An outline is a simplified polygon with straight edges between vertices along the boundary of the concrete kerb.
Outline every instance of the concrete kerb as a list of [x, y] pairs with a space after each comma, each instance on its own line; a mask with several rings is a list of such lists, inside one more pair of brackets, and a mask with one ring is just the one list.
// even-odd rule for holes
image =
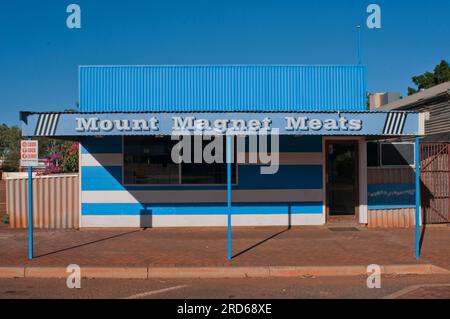
[[[81, 267], [81, 277], [87, 278], [141, 279], [158, 278], [258, 278], [281, 277], [305, 277], [354, 276], [367, 275], [367, 270], [366, 266], [360, 265], [355, 266], [274, 266], [252, 267]], [[0, 267], [0, 278], [66, 278], [69, 274], [64, 267]], [[409, 274], [419, 275], [442, 274], [450, 274], [449, 270], [430, 264], [406, 264], [402, 265], [389, 265], [381, 266], [382, 274], [389, 275], [405, 275]]]
[[[97, 278], [124, 279], [148, 279], [148, 267], [81, 267], [81, 277], [90, 279]], [[70, 274], [65, 267], [25, 267], [24, 272], [24, 278], [67, 278]]]
[[182, 267], [166, 268], [160, 267], [156, 268], [150, 267], [148, 273], [148, 278], [265, 278], [270, 277], [270, 272], [269, 267]]
[[24, 267], [0, 267], [0, 278], [25, 278]]

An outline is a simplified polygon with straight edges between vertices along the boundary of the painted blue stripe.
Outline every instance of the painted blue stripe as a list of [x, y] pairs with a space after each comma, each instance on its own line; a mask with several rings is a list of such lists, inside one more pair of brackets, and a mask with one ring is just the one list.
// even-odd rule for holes
[[280, 144], [279, 147], [281, 152], [322, 152], [322, 136], [297, 136], [281, 135], [279, 140]]
[[106, 137], [88, 137], [82, 138], [81, 143], [81, 153], [84, 154], [107, 153], [122, 153], [122, 136], [108, 136]]
[[[279, 152], [322, 152], [322, 136], [301, 136], [283, 135], [279, 135]], [[249, 150], [249, 137], [246, 137], [245, 150], [247, 153]], [[268, 138], [268, 150], [271, 151], [271, 138]]]
[[82, 176], [81, 186], [82, 190], [123, 190], [122, 179], [122, 166], [94, 166], [91, 167], [87, 166], [81, 168]]
[[[82, 215], [171, 215], [227, 215], [227, 207], [225, 202], [223, 206], [188, 205], [173, 205], [169, 206], [158, 204], [153, 204], [135, 203], [131, 204], [122, 203], [118, 204], [102, 203], [82, 203]], [[232, 214], [244, 215], [287, 214], [322, 214], [323, 207], [321, 202], [307, 202], [303, 203], [293, 203], [290, 205], [281, 205], [278, 203], [263, 205], [236, 205], [232, 207]]]
[[[299, 136], [279, 135], [279, 152], [322, 152], [322, 136]], [[86, 137], [82, 139], [81, 150], [82, 154], [109, 153], [122, 153], [122, 136], [106, 136], [104, 137]], [[248, 151], [249, 144], [247, 141], [246, 146], [246, 151]], [[270, 149], [270, 138], [268, 146]]]
[[[275, 174], [264, 175], [260, 174], [260, 165], [242, 165], [238, 167], [238, 185], [232, 188], [237, 189], [317, 189], [322, 189], [322, 165], [280, 165], [279, 171]], [[102, 190], [187, 190], [226, 189], [226, 184], [222, 185], [203, 186], [187, 185], [173, 185], [157, 186], [159, 185], [126, 186], [122, 185], [122, 166], [84, 166], [81, 168], [82, 174], [82, 190], [89, 191]]]
[[410, 183], [400, 183], [396, 184], [368, 184], [368, 206], [399, 206], [403, 207], [407, 206], [414, 205], [415, 191], [415, 185]]
[[236, 189], [322, 189], [322, 165], [280, 165], [278, 172], [275, 174], [260, 174], [260, 165], [248, 165], [246, 166], [239, 166], [238, 171], [238, 185]]
[[391, 192], [393, 191], [397, 191], [414, 190], [415, 184], [413, 183], [381, 183], [377, 184], [368, 184], [368, 192], [385, 191]]
[[416, 205], [369, 205], [368, 208], [370, 210], [378, 210], [395, 209], [412, 208], [416, 207], [414, 206]]

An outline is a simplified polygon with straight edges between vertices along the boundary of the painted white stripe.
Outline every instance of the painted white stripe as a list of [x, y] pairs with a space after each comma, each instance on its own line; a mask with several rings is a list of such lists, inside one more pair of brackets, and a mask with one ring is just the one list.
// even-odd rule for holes
[[[279, 165], [323, 165], [323, 153], [313, 152], [280, 152], [278, 156], [279, 156]], [[245, 159], [246, 163], [241, 164], [243, 165], [260, 164], [260, 160], [258, 154], [259, 153], [245, 153]], [[252, 156], [257, 159], [258, 159], [258, 163], [247, 163]]]
[[[159, 215], [151, 216], [147, 215], [143, 216], [133, 215], [81, 215], [81, 227], [94, 227], [98, 228], [103, 227], [173, 227], [223, 227], [227, 226], [227, 215]], [[293, 226], [302, 225], [325, 225], [325, 214], [301, 214], [291, 215], [291, 221], [287, 215], [280, 215], [232, 215], [232, 226], [288, 226], [289, 224]]]
[[82, 154], [81, 157], [81, 166], [122, 166], [123, 164], [123, 157], [122, 153], [104, 153], [102, 154], [99, 153], [95, 154]]
[[38, 135], [43, 136], [45, 133], [46, 128], [47, 126], [46, 127], [48, 120], [49, 114], [45, 114], [43, 120], [42, 125], [40, 131]]
[[[82, 191], [82, 195], [83, 203], [206, 203], [225, 202], [227, 197], [226, 190], [177, 190], [169, 191], [154, 190], [150, 191]], [[322, 201], [322, 189], [266, 189], [264, 190], [232, 190], [232, 196], [233, 202], [295, 202], [306, 201], [311, 202]]]
[[391, 120], [388, 130], [388, 134], [391, 135], [392, 135], [392, 131], [397, 119], [397, 115], [399, 114], [395, 113], [394, 113]]
[[55, 114], [55, 115], [52, 125], [50, 132], [50, 134], [52, 137], [55, 133], [57, 123], [59, 118], [59, 114]]
[[359, 142], [359, 175], [359, 222], [362, 224], [367, 224], [368, 209], [367, 204], [367, 142], [362, 138]]
[[398, 131], [395, 133], [400, 134], [401, 134], [403, 130], [404, 125], [406, 117], [406, 113], [403, 113], [399, 124]]
[[45, 124], [47, 124], [45, 132], [45, 136], [48, 136], [50, 132], [51, 127], [54, 119], [54, 115], [56, 114], [50, 114], [48, 122]]
[[396, 135], [398, 134], [398, 129], [400, 126], [400, 122], [401, 124], [404, 113], [399, 113], [397, 119], [397, 123], [396, 121], [394, 129], [392, 133]]
[[429, 120], [429, 112], [422, 112], [420, 113], [419, 114], [419, 127], [418, 132], [420, 136], [426, 135], [425, 134], [425, 122], [428, 117]]
[[397, 118], [394, 124], [393, 131], [392, 129], [392, 134], [396, 135], [398, 130], [399, 124], [401, 121], [402, 115], [404, 114], [399, 113], [398, 115], [397, 113]]
[[124, 299], [136, 299], [145, 297], [149, 296], [163, 293], [171, 291], [176, 290], [183, 288], [188, 287], [187, 285], [181, 285], [177, 286], [151, 291], [146, 292], [133, 295], [123, 298]]

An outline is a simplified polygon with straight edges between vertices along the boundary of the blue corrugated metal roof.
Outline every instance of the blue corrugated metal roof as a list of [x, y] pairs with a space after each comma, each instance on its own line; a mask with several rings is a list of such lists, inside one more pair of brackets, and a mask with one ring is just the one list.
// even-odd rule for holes
[[358, 111], [366, 109], [366, 90], [365, 67], [360, 65], [213, 65], [211, 66], [80, 66], [79, 79], [80, 111], [87, 112], [147, 111], [305, 111], [336, 110]]

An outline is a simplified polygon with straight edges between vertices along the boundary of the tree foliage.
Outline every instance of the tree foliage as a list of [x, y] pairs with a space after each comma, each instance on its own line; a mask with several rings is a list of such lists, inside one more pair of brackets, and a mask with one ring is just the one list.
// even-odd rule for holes
[[69, 145], [68, 143], [66, 146], [63, 153], [63, 170], [66, 172], [77, 172], [78, 170], [79, 162], [78, 164], [79, 152], [79, 144], [77, 143], [72, 143]]
[[20, 153], [20, 147], [21, 133], [20, 129], [14, 126], [10, 127], [5, 124], [0, 124], [0, 159], [2, 164], [1, 167], [6, 171], [17, 171], [19, 167]]
[[[46, 167], [44, 174], [68, 172], [76, 172], [78, 169], [78, 143], [71, 141], [47, 138], [37, 138], [39, 145], [39, 159], [45, 159]], [[18, 171], [20, 163], [20, 141], [23, 139], [20, 128], [14, 126], [10, 127], [5, 124], [0, 124], [0, 168], [4, 171]]]
[[443, 60], [435, 67], [433, 72], [426, 72], [422, 75], [414, 76], [412, 79], [413, 83], [418, 87], [416, 88], [408, 87], [408, 95], [414, 94], [423, 89], [427, 89], [439, 84], [450, 81], [450, 67], [448, 61]]

